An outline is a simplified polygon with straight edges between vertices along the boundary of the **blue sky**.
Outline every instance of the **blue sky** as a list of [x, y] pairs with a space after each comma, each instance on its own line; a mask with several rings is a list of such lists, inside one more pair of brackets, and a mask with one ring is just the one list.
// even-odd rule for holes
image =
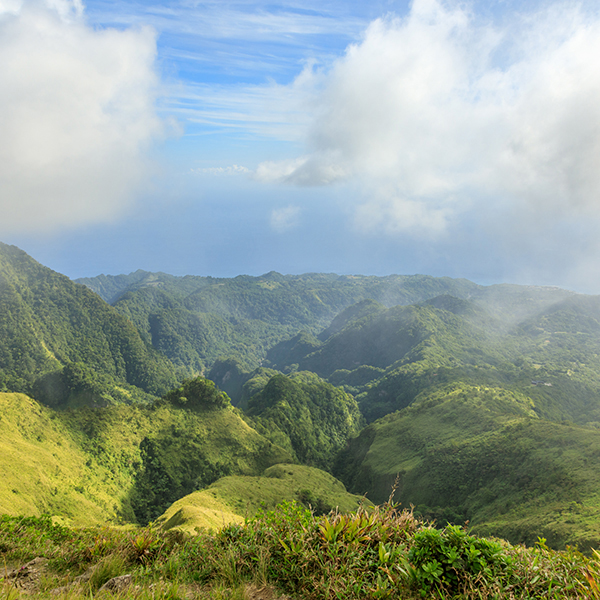
[[181, 0], [168, 2], [49, 0], [0, 0], [0, 241], [18, 245], [42, 263], [73, 278], [144, 270], [219, 276], [242, 274], [324, 272], [375, 274], [418, 273], [464, 277], [482, 283], [511, 282], [562, 286], [585, 292], [600, 293], [600, 15], [595, 2], [462, 2], [427, 0], [411, 2], [295, 1], [274, 3]]

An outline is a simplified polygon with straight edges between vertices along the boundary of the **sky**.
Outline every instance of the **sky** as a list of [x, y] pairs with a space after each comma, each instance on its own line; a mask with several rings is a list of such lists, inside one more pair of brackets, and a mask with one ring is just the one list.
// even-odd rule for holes
[[600, 293], [600, 7], [596, 1], [431, 0], [358, 2], [353, 0], [208, 1], [184, 0], [0, 0], [0, 241], [19, 246], [43, 264], [72, 278], [145, 270], [228, 277], [241, 274], [331, 272], [342, 274], [422, 274], [466, 278], [484, 284], [503, 282], [564, 287], [586, 293]]

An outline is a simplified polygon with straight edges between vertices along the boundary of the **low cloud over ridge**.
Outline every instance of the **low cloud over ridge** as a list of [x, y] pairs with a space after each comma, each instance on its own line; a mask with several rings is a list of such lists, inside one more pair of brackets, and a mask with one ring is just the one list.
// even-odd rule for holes
[[154, 68], [156, 43], [154, 31], [147, 28], [119, 31], [111, 29], [95, 30], [85, 24], [81, 0], [55, 0], [26, 2], [8, 2], [0, 5], [0, 167], [0, 206], [2, 213], [0, 232], [47, 232], [94, 222], [109, 221], [124, 212], [148, 175], [146, 156], [150, 144], [163, 133], [154, 106], [158, 83]]

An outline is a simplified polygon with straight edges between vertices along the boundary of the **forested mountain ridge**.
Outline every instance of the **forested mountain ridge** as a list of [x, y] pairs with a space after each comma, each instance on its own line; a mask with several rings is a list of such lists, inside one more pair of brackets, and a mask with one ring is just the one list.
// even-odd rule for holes
[[[43, 267], [15, 247], [0, 246], [0, 363], [3, 391], [29, 393], [37, 400], [57, 408], [84, 407], [57, 413], [9, 393], [0, 409], [0, 425], [6, 433], [1, 506], [72, 515], [79, 501], [92, 512], [143, 523], [156, 518], [172, 502], [180, 503], [161, 522], [194, 528], [200, 515], [239, 520], [241, 504], [260, 506], [260, 493], [294, 483], [289, 498], [328, 507], [333, 496], [303, 487], [333, 480], [321, 473], [315, 480], [310, 469], [317, 465], [341, 478], [352, 491], [377, 501], [387, 498], [393, 481], [399, 474], [398, 498], [426, 517], [461, 524], [467, 518], [479, 532], [504, 535], [514, 542], [535, 540], [541, 532], [557, 547], [577, 543], [586, 548], [600, 543], [597, 460], [600, 444], [600, 299], [553, 288], [504, 285], [484, 287], [466, 281], [422, 276], [352, 277], [319, 274], [212, 279], [137, 272], [128, 276], [98, 278], [104, 294], [116, 304], [113, 308], [91, 291]], [[261, 471], [272, 464], [291, 461], [305, 464], [275, 469], [283, 476], [267, 481]], [[196, 373], [204, 372], [233, 399], [234, 409], [225, 394]]]
[[534, 314], [540, 310], [573, 294], [562, 289], [512, 285], [480, 286], [467, 280], [444, 277], [391, 275], [386, 277], [324, 274], [283, 275], [273, 272], [257, 277], [243, 275], [233, 278], [218, 278], [194, 276], [177, 277], [160, 273], [138, 271], [129, 275], [110, 276], [104, 275], [76, 280], [98, 293], [135, 324], [143, 338], [178, 365], [199, 372], [210, 369], [218, 358], [233, 354], [249, 371], [259, 366], [270, 348], [301, 330], [316, 335], [326, 328], [341, 311], [363, 300], [373, 300], [387, 307], [415, 304], [445, 295], [469, 300], [484, 307], [494, 317], [516, 322]]
[[172, 363], [142, 340], [134, 325], [88, 289], [41, 265], [16, 247], [0, 244], [0, 390], [33, 393], [46, 403], [55, 405], [78, 404], [101, 404], [147, 398], [143, 394], [158, 395], [177, 384], [178, 376]]
[[264, 365], [287, 373], [296, 369], [313, 371], [356, 396], [364, 416], [370, 421], [407, 406], [422, 392], [453, 381], [499, 386], [531, 397], [538, 415], [555, 421], [570, 420], [583, 425], [600, 422], [600, 297], [576, 295], [555, 303], [516, 323], [496, 317], [474, 302], [445, 296], [435, 298], [421, 304], [386, 308], [376, 303], [365, 301], [347, 309], [317, 338], [301, 334], [279, 343], [270, 350]]

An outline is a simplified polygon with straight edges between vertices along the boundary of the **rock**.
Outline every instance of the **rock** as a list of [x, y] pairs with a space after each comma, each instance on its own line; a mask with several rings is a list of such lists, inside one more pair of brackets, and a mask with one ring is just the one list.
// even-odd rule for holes
[[4, 579], [5, 582], [9, 582], [16, 588], [26, 591], [31, 591], [37, 587], [40, 579], [41, 573], [44, 569], [48, 559], [37, 557], [20, 567], [14, 569], [7, 574]]
[[131, 585], [132, 581], [132, 574], [126, 574], [124, 575], [115, 577], [106, 582], [99, 590], [99, 592], [106, 591], [115, 592], [119, 592], [127, 588]]
[[85, 583], [90, 580], [91, 576], [93, 572], [93, 567], [90, 567], [82, 574], [76, 577], [75, 578], [73, 582], [75, 584], [81, 584]]

